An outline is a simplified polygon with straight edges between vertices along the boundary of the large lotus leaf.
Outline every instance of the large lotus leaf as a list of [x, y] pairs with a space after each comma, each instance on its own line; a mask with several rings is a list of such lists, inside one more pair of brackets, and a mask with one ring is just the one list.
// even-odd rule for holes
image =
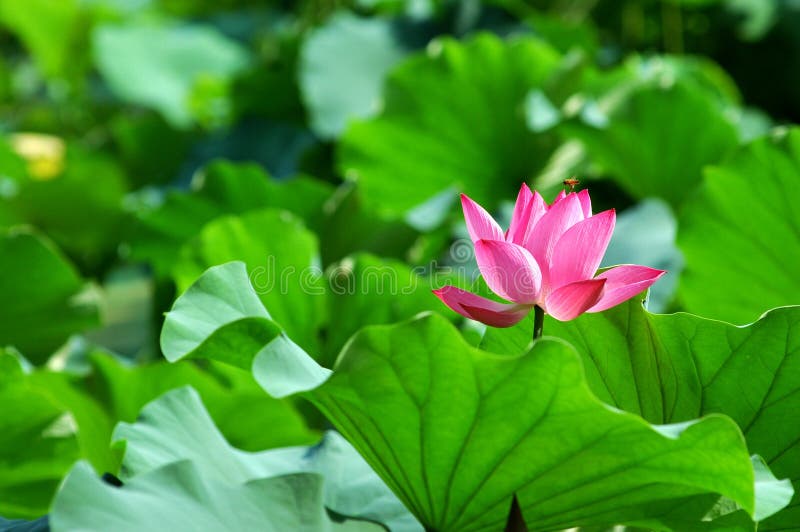
[[800, 303], [800, 280], [795, 266], [800, 264], [800, 205], [792, 195], [800, 186], [800, 129], [778, 130], [774, 135], [757, 140], [742, 149], [725, 164], [707, 169], [702, 189], [687, 204], [679, 220], [678, 243], [686, 258], [686, 267], [679, 288], [679, 295], [687, 310], [706, 316], [737, 323], [750, 323], [769, 308]]
[[151, 208], [143, 207], [137, 211], [138, 224], [133, 237], [132, 250], [134, 258], [150, 261], [161, 275], [167, 275], [177, 258], [182, 245], [200, 232], [205, 225], [216, 217], [227, 214], [237, 214], [269, 207], [286, 210], [302, 218], [312, 230], [322, 227], [322, 205], [333, 192], [332, 187], [325, 183], [302, 176], [287, 180], [275, 181], [258, 165], [218, 161], [210, 164], [194, 177], [190, 191], [177, 191], [167, 194], [163, 203]]
[[384, 18], [361, 18], [345, 13], [339, 13], [328, 20], [325, 24], [311, 32], [304, 41], [300, 58], [300, 72], [299, 81], [303, 96], [310, 113], [311, 126], [318, 135], [329, 138], [339, 136], [350, 118], [365, 118], [379, 111], [382, 83], [387, 72], [409, 52], [399, 37], [399, 28], [392, 20]]
[[366, 201], [389, 212], [404, 213], [449, 189], [465, 190], [476, 200], [491, 205], [514, 194], [520, 185], [547, 157], [554, 146], [552, 137], [534, 134], [527, 130], [522, 106], [526, 95], [533, 88], [543, 89], [560, 64], [559, 53], [541, 41], [528, 37], [505, 42], [496, 36], [481, 34], [464, 43], [449, 39], [434, 41], [425, 53], [414, 55], [399, 65], [387, 78], [384, 93], [385, 106], [382, 114], [371, 120], [353, 123], [343, 135], [339, 149], [339, 168], [349, 178], [357, 181]]
[[[267, 390], [281, 382], [282, 392], [301, 391], [323, 411], [425, 526], [439, 530], [465, 530], [499, 527], [505, 522], [513, 494], [517, 493], [527, 524], [536, 530], [621, 523], [653, 523], [679, 501], [698, 494], [722, 493], [752, 514], [755, 510], [754, 472], [738, 427], [724, 416], [714, 416], [677, 425], [651, 426], [635, 415], [609, 409], [590, 394], [578, 358], [568, 344], [547, 339], [536, 344], [530, 352], [515, 356], [498, 356], [471, 347], [448, 321], [433, 314], [400, 325], [368, 327], [348, 343], [331, 378], [312, 390], [307, 380], [294, 385], [292, 367], [306, 367], [312, 359], [296, 347], [269, 342], [268, 347], [282, 354], [282, 365], [253, 365], [256, 378]], [[227, 276], [228, 285], [219, 292], [249, 298], [255, 297], [245, 275]], [[180, 330], [165, 330], [161, 345], [180, 344]], [[227, 264], [206, 273], [224, 284], [219, 274], [232, 266]], [[697, 508], [695, 517], [699, 519], [707, 508]], [[165, 351], [174, 360], [182, 353]], [[172, 312], [178, 319], [183, 311], [177, 308]]]
[[[114, 432], [115, 438], [126, 440], [126, 450], [121, 477], [126, 480], [181, 460], [191, 460], [204, 476], [233, 484], [293, 473], [307, 472], [323, 474], [325, 487], [324, 505], [339, 514], [374, 520], [388, 525], [393, 530], [420, 530], [420, 526], [399, 501], [352, 447], [337, 432], [327, 432], [319, 444], [311, 447], [291, 447], [255, 453], [243, 452], [229, 445], [217, 429], [196, 392], [190, 388], [179, 388], [164, 395], [146, 406], [134, 424], [121, 423]], [[277, 433], [286, 429], [280, 423], [264, 424], [261, 429]]]
[[98, 69], [114, 93], [121, 99], [133, 104], [149, 107], [159, 111], [174, 127], [189, 127], [192, 121], [189, 104], [189, 95], [200, 77], [227, 80], [246, 66], [250, 60], [246, 50], [211, 27], [196, 25], [130, 23], [125, 25], [108, 24], [97, 27], [93, 33], [93, 52]]
[[[121, 457], [116, 448], [110, 448], [113, 423], [119, 412], [109, 408], [104, 409], [97, 397], [90, 395], [87, 388], [99, 385], [102, 379], [96, 374], [87, 379], [65, 372], [36, 367], [25, 373], [13, 355], [0, 352], [0, 403], [3, 407], [3, 419], [0, 426], [1, 455], [4, 463], [0, 468], [0, 511], [5, 515], [37, 516], [46, 512], [60, 481], [77, 458], [89, 461], [97, 472], [117, 472]], [[126, 384], [137, 392], [129, 395], [142, 395], [156, 387], [159, 383], [151, 381], [144, 386], [141, 379], [131, 378]], [[292, 439], [293, 433], [288, 429], [285, 437], [273, 441], [297, 443], [313, 441], [314, 435], [307, 431], [304, 439]], [[264, 405], [264, 393], [251, 399], [258, 405]], [[168, 368], [175, 374], [181, 373], [182, 366]], [[270, 399], [267, 404], [276, 402]]]
[[[654, 423], [675, 423], [714, 413], [726, 414], [738, 423], [745, 435], [749, 450], [763, 457], [777, 476], [792, 478], [797, 489], [800, 476], [800, 386], [796, 378], [800, 365], [800, 307], [777, 308], [749, 327], [740, 327], [687, 314], [658, 315], [645, 312], [639, 297], [629, 302], [599, 314], [586, 314], [571, 322], [545, 321], [545, 334], [560, 337], [574, 345], [583, 358], [589, 384], [595, 394], [605, 402], [637, 414]], [[484, 342], [486, 348], [511, 352], [524, 350], [529, 342], [531, 326], [525, 326], [504, 331], [489, 330]], [[791, 506], [759, 525], [759, 530], [768, 530], [795, 521], [800, 513], [800, 501], [796, 495]]]
[[[505, 521], [513, 492], [517, 494], [525, 520], [530, 528], [548, 530], [572, 526], [654, 521], [669, 500], [707, 492], [722, 492], [753, 510], [753, 472], [738, 429], [728, 419], [713, 416], [697, 422], [655, 427], [632, 415], [608, 409], [589, 393], [578, 358], [567, 344], [554, 341], [540, 341], [529, 353], [516, 357], [495, 356], [471, 347], [445, 319], [433, 315], [403, 324], [364, 329], [347, 347], [330, 381], [308, 395], [345, 434], [423, 522], [438, 530], [474, 530], [500, 527]], [[452, 415], [455, 404], [461, 415]]]
[[49, 395], [46, 390], [38, 389], [23, 372], [18, 362], [11, 354], [0, 352], [0, 403], [2, 410], [0, 417], [0, 507], [0, 514], [12, 518], [34, 518], [45, 513], [61, 479], [74, 461], [81, 456], [73, 419], [68, 412]]
[[206, 225], [199, 234], [182, 248], [181, 257], [172, 272], [180, 291], [184, 290], [209, 267], [231, 261], [244, 261], [263, 306], [269, 309], [271, 317], [284, 328], [294, 340], [307, 349], [314, 350], [317, 345], [317, 331], [324, 319], [324, 289], [321, 269], [319, 263], [317, 238], [295, 217], [284, 211], [265, 209], [234, 216], [219, 217]]
[[96, 303], [85, 290], [84, 283], [75, 269], [61, 254], [52, 243], [29, 229], [0, 230], [0, 261], [3, 265], [3, 274], [0, 278], [0, 293], [6, 302], [0, 310], [0, 346], [14, 346], [33, 362], [38, 363], [45, 361], [71, 334], [90, 328], [98, 323]]
[[209, 530], [238, 532], [244, 530], [291, 530], [301, 532], [361, 532], [385, 530], [382, 526], [372, 523], [330, 518], [323, 505], [323, 480], [320, 475], [304, 473], [258, 479], [242, 484], [230, 484], [205, 477], [195, 463], [182, 460], [136, 477], [121, 487], [111, 485], [98, 478], [87, 464], [79, 462], [66, 479], [54, 503], [50, 519], [53, 532], [78, 530], [104, 532], [110, 530], [125, 532], [143, 531], [166, 532], [181, 530]]
[[726, 107], [720, 103], [719, 96], [694, 81], [671, 78], [665, 73], [661, 78], [615, 88], [592, 108], [598, 115], [589, 120], [585, 109], [582, 119], [563, 124], [565, 134], [582, 142], [592, 160], [596, 162], [633, 198], [660, 197], [675, 206], [680, 205], [700, 181], [703, 166], [721, 161], [737, 147], [739, 140], [739, 134], [735, 125], [726, 113]]
[[82, 458], [90, 462], [97, 472], [115, 472], [119, 467], [120, 457], [116, 449], [109, 448], [114, 419], [85, 388], [85, 380], [69, 373], [38, 367], [24, 373], [19, 363], [10, 353], [0, 353], [0, 403], [3, 407], [3, 418], [0, 424], [0, 453], [4, 465], [0, 467], [0, 511], [5, 515], [37, 516], [45, 513], [62, 478], [76, 459]]

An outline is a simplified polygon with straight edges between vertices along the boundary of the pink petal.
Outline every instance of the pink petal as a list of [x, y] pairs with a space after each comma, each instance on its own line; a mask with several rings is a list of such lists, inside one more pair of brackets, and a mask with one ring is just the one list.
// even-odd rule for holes
[[584, 218], [588, 218], [592, 216], [592, 209], [591, 200], [587, 189], [584, 189], [577, 193], [578, 198], [581, 204]]
[[496, 327], [509, 327], [521, 321], [529, 312], [532, 307], [528, 305], [505, 304], [493, 301], [452, 286], [446, 286], [432, 292], [438, 297], [450, 308], [456, 312], [468, 318]]
[[590, 308], [601, 298], [606, 280], [602, 279], [590, 279], [565, 285], [557, 289], [547, 296], [545, 304], [545, 311], [559, 321], [567, 321], [575, 318]]
[[567, 194], [564, 190], [560, 190], [559, 192], [552, 202], [549, 207], [551, 207], [555, 205], [565, 198]]
[[595, 278], [607, 280], [603, 295], [597, 303], [586, 312], [600, 312], [623, 302], [640, 293], [650, 286], [666, 272], [662, 270], [636, 265], [622, 265], [609, 269]]
[[506, 241], [521, 244], [528, 226], [530, 218], [533, 195], [526, 183], [523, 183], [517, 197], [509, 228], [506, 234]]
[[545, 212], [547, 212], [548, 206], [537, 190], [532, 193], [524, 183], [518, 196], [511, 222], [509, 229], [506, 234], [506, 241], [516, 244], [522, 245], [526, 236], [533, 228]]
[[485, 209], [464, 194], [461, 194], [462, 207], [468, 231], [473, 242], [483, 239], [490, 240], [504, 240], [503, 232], [498, 224]]
[[479, 240], [475, 245], [475, 253], [479, 269], [487, 284], [493, 292], [510, 301], [523, 304], [535, 304], [539, 296], [541, 285], [541, 273], [538, 265], [529, 252], [521, 246], [512, 243], [490, 240]]
[[548, 207], [542, 196], [536, 190], [533, 195], [532, 204], [530, 215], [530, 219], [528, 227], [530, 231], [548, 210]]
[[555, 288], [580, 280], [592, 279], [601, 262], [612, 235], [615, 224], [615, 211], [612, 209], [578, 222], [565, 232], [557, 242], [554, 248], [551, 261], [550, 276], [550, 285]]
[[576, 193], [567, 193], [563, 190], [559, 191], [558, 195], [554, 199], [551, 205], [551, 207], [562, 200], [567, 196], [573, 194], [577, 195], [582, 207], [583, 217], [586, 218], [590, 217], [592, 214], [591, 200], [589, 194], [588, 189], [584, 189]]
[[533, 256], [540, 267], [545, 278], [545, 282], [549, 282], [549, 273], [551, 258], [556, 242], [568, 229], [583, 219], [583, 211], [577, 195], [570, 194], [550, 207], [533, 228], [527, 234], [523, 245]]

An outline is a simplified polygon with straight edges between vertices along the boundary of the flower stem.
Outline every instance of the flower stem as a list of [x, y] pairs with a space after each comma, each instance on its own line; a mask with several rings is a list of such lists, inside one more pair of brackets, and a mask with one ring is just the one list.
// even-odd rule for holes
[[541, 337], [543, 332], [544, 312], [542, 308], [537, 305], [534, 308], [534, 316], [533, 339], [535, 340]]

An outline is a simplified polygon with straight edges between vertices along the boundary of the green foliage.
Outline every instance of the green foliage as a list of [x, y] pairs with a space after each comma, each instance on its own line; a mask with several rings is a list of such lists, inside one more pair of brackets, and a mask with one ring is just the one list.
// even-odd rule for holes
[[790, 194], [800, 185], [800, 129], [778, 130], [774, 135], [755, 141], [743, 148], [725, 164], [707, 169], [703, 186], [687, 205], [680, 219], [679, 244], [686, 257], [686, 269], [680, 287], [680, 296], [687, 310], [703, 315], [736, 323], [749, 323], [770, 308], [797, 303], [800, 297], [800, 281], [792, 265], [800, 263], [800, 207]]
[[109, 125], [110, 133], [119, 152], [118, 157], [126, 167], [127, 175], [135, 185], [157, 184], [170, 182], [180, 167], [189, 150], [190, 138], [185, 132], [172, 129], [162, 117], [155, 113], [131, 113], [115, 117]]
[[[0, 403], [9, 405], [24, 401], [26, 406], [8, 411], [3, 420], [2, 456], [8, 457], [9, 462], [3, 462], [0, 511], [8, 517], [34, 517], [45, 512], [63, 476], [76, 459], [81, 458], [89, 462], [97, 472], [117, 472], [120, 466], [119, 449], [110, 447], [114, 420], [134, 421], [142, 406], [167, 390], [190, 383], [199, 391], [222, 432], [237, 445], [250, 451], [314, 442], [318, 433], [309, 429], [304, 419], [290, 402], [273, 399], [265, 395], [249, 374], [222, 366], [204, 371], [189, 362], [172, 365], [162, 363], [136, 367], [127, 367], [110, 355], [97, 352], [90, 355], [90, 374], [86, 377], [44, 369], [26, 372], [11, 353], [0, 353]], [[262, 427], [280, 427], [280, 431], [261, 431]]]
[[[372, 0], [279, 2], [170, 0], [8, 0], [0, 3], [0, 297], [0, 530], [42, 530], [49, 520], [54, 530], [182, 530], [187, 528], [307, 530], [502, 530], [516, 498], [527, 529], [721, 531], [792, 530], [800, 523], [797, 378], [800, 224], [795, 195], [800, 175], [799, 99], [800, 11], [792, 2], [741, 0], [679, 0], [643, 2]], [[620, 215], [602, 267], [631, 262], [668, 270], [650, 292], [652, 315], [639, 304], [644, 294], [613, 309], [562, 323], [547, 319], [544, 339], [531, 343], [532, 318], [502, 331], [467, 320], [444, 306], [430, 291], [448, 283], [490, 292], [478, 273], [459, 207], [459, 192], [478, 200], [507, 228], [520, 183], [531, 183], [550, 201], [573, 175], [591, 194], [594, 212], [615, 208]], [[103, 472], [124, 477], [120, 489], [99, 479]]]
[[415, 243], [418, 233], [407, 220], [396, 216], [383, 216], [378, 206], [368, 203], [358, 187], [345, 183], [339, 188], [326, 207], [329, 214], [320, 230], [323, 263], [329, 264], [354, 252], [368, 252], [389, 257], [404, 258]]
[[[58, 372], [45, 369], [39, 369], [25, 375], [28, 388], [37, 394], [45, 396], [63, 412], [62, 420], [74, 433], [81, 457], [89, 461], [97, 472], [116, 471], [119, 466], [119, 455], [117, 450], [109, 448], [109, 444], [114, 417], [109, 417], [101, 402], [85, 393], [84, 383], [80, 378], [65, 372]], [[41, 496], [47, 495], [44, 491]]]
[[145, 407], [135, 424], [119, 424], [114, 434], [115, 439], [124, 440], [126, 451], [122, 468], [124, 481], [175, 462], [190, 459], [203, 475], [224, 480], [232, 484], [294, 473], [317, 473], [324, 477], [325, 490], [324, 505], [340, 514], [387, 521], [401, 529], [415, 529], [413, 518], [350, 445], [336, 432], [327, 432], [321, 442], [311, 447], [291, 447], [255, 453], [246, 453], [232, 447], [217, 430], [196, 393], [190, 388], [179, 388], [159, 398]]

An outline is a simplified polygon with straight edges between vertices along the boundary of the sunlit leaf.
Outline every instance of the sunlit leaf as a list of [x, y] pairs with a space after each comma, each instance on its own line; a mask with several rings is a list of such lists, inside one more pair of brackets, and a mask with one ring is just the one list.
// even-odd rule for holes
[[[791, 478], [796, 484], [800, 471], [800, 443], [797, 438], [797, 428], [800, 424], [800, 387], [795, 376], [800, 364], [800, 307], [777, 308], [749, 327], [738, 327], [688, 314], [660, 315], [645, 312], [639, 297], [600, 314], [586, 314], [571, 322], [545, 321], [545, 333], [569, 341], [582, 356], [589, 385], [598, 397], [609, 404], [640, 415], [654, 423], [676, 423], [713, 413], [725, 414], [738, 423], [745, 435], [749, 451], [763, 457], [778, 478]], [[519, 352], [527, 348], [532, 324], [504, 331], [489, 329], [483, 346], [494, 351]], [[800, 498], [796, 496], [789, 507], [759, 525], [759, 530], [768, 530], [796, 520], [800, 507]]]
[[[631, 522], [657, 517], [668, 500], [706, 492], [731, 490], [732, 496], [752, 511], [752, 469], [736, 426], [720, 417], [682, 425], [652, 427], [637, 417], [608, 410], [588, 393], [579, 362], [568, 345], [550, 341], [539, 342], [531, 352], [519, 357], [495, 357], [470, 347], [444, 319], [433, 316], [397, 326], [367, 328], [347, 347], [331, 379], [310, 395], [425, 524], [440, 530], [468, 530], [500, 527], [505, 521], [513, 492], [517, 494], [527, 525], [538, 530]], [[461, 416], [450, 415], [454, 404], [458, 404]]]

